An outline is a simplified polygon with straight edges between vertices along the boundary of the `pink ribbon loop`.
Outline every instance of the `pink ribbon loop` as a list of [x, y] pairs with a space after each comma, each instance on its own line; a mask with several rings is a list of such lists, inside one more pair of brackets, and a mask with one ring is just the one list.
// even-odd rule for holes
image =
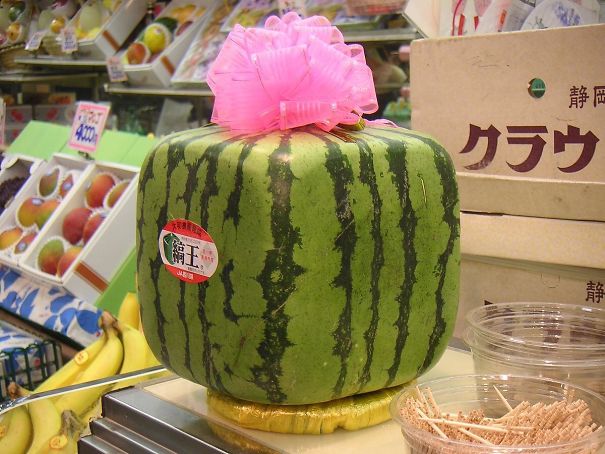
[[238, 25], [232, 30], [208, 74], [207, 81], [216, 98], [211, 121], [237, 131], [247, 133], [287, 129], [314, 124], [328, 132], [339, 123], [354, 124], [365, 114], [376, 112], [378, 105], [371, 70], [366, 64], [363, 48], [358, 45], [347, 45], [338, 29], [332, 26], [326, 17], [318, 16], [302, 19], [295, 13], [288, 13], [282, 18], [275, 16], [268, 18], [264, 28], [245, 28]]

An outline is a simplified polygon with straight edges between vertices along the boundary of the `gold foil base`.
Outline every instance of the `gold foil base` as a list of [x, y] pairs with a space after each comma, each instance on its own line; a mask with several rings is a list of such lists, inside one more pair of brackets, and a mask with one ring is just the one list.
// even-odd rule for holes
[[340, 427], [346, 430], [357, 430], [379, 424], [390, 419], [389, 406], [392, 399], [401, 389], [403, 385], [399, 386], [347, 397], [323, 403], [302, 405], [276, 405], [255, 403], [237, 399], [209, 390], [207, 400], [209, 407], [223, 417], [242, 427], [246, 428], [272, 432], [296, 434], [324, 434], [331, 433]]

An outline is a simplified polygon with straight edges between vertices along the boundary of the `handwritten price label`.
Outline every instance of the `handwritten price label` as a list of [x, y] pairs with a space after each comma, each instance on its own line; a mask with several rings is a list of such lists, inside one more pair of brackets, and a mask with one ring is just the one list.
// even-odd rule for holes
[[111, 82], [127, 82], [128, 78], [125, 72], [124, 67], [119, 57], [113, 56], [108, 58], [106, 63], [108, 75]]
[[72, 27], [65, 27], [61, 33], [61, 41], [62, 51], [65, 53], [72, 53], [78, 51], [78, 43], [75, 31]]
[[75, 113], [68, 145], [74, 149], [89, 153], [93, 153], [97, 150], [98, 143], [102, 135], [110, 109], [110, 106], [86, 102], [80, 102]]
[[33, 34], [27, 43], [24, 50], [31, 51], [39, 50], [40, 47], [43, 39], [46, 34], [46, 33], [45, 29], [44, 31], [39, 31]]

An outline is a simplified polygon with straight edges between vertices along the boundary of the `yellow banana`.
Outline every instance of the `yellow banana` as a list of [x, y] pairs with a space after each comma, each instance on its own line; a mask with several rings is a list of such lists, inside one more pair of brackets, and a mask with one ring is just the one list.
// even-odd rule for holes
[[61, 414], [61, 422], [62, 422], [60, 430], [40, 445], [37, 451], [28, 452], [28, 454], [77, 454], [77, 442], [82, 428], [78, 420], [71, 412], [68, 411]]
[[[124, 349], [124, 358], [119, 374], [141, 370], [147, 367], [147, 354], [150, 350], [146, 340], [143, 334], [138, 329], [124, 323], [119, 323], [118, 327], [121, 331], [122, 341]], [[114, 389], [119, 389], [133, 385], [145, 379], [146, 378], [134, 378], [115, 385]]]
[[0, 453], [7, 454], [22, 454], [26, 452], [30, 444], [32, 435], [32, 426], [29, 414], [26, 407], [22, 406], [14, 409], [3, 416], [0, 422]]
[[[31, 421], [33, 436], [30, 447], [27, 451], [28, 454], [38, 453], [47, 441], [52, 437], [58, 434], [62, 426], [62, 421], [61, 416], [55, 405], [51, 399], [47, 398], [31, 402], [27, 407]], [[20, 387], [17, 387], [17, 392], [19, 396], [24, 397], [30, 393]]]
[[120, 307], [118, 315], [118, 320], [136, 329], [140, 326], [140, 307], [138, 299], [136, 294], [130, 292], [126, 294], [126, 295]]
[[[85, 383], [94, 380], [111, 376], [117, 373], [122, 363], [124, 353], [122, 344], [115, 330], [111, 327], [106, 330], [107, 340], [105, 345], [101, 351], [85, 370], [76, 378], [74, 384]], [[75, 414], [79, 416], [92, 406], [95, 402], [103, 393], [107, 391], [108, 387], [97, 387], [63, 395], [56, 402], [57, 409], [61, 412], [68, 410], [72, 410]]]
[[72, 384], [78, 375], [82, 373], [85, 369], [96, 357], [105, 345], [106, 339], [104, 331], [100, 338], [95, 341], [86, 348], [78, 352], [75, 356], [35, 389], [35, 392], [41, 392], [55, 389], [67, 386]]

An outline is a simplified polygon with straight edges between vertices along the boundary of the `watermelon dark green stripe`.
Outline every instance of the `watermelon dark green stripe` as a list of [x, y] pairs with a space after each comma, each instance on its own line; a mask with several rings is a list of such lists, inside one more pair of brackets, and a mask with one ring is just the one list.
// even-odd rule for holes
[[[385, 386], [391, 385], [395, 379], [401, 363], [402, 353], [409, 335], [408, 322], [411, 309], [410, 302], [416, 280], [415, 271], [417, 262], [416, 249], [414, 245], [414, 234], [417, 223], [417, 217], [412, 205], [408, 188], [410, 183], [406, 165], [406, 150], [405, 145], [382, 137], [377, 137], [387, 144], [387, 152], [390, 171], [392, 175], [392, 180], [398, 193], [402, 212], [402, 216], [398, 225], [403, 234], [403, 244], [401, 245], [404, 256], [404, 267], [401, 280], [400, 292], [396, 299], [399, 306], [399, 313], [395, 324], [397, 328], [397, 337], [395, 341], [395, 349], [392, 362], [388, 370], [388, 379]], [[402, 145], [404, 149], [402, 153], [401, 149]]]
[[[162, 311], [160, 298], [161, 290], [159, 287], [159, 274], [163, 266], [161, 258], [158, 254], [152, 266], [152, 280], [155, 292], [153, 303], [158, 314], [157, 321], [158, 336], [160, 341], [161, 349], [160, 355], [162, 361], [167, 367], [171, 367], [169, 354], [168, 353], [164, 328], [166, 321]], [[180, 161], [176, 160], [167, 160], [166, 177], [166, 201], [162, 206], [156, 220], [158, 231], [161, 231], [165, 225], [168, 218], [168, 214], [167, 210], [171, 187], [170, 180], [171, 174], [177, 167]], [[189, 143], [196, 139], [190, 139], [185, 141], [169, 143], [167, 154], [183, 155], [185, 149]], [[143, 189], [150, 178], [154, 178], [152, 165], [145, 166], [146, 171], [141, 177], [140, 184]], [[139, 223], [139, 230], [142, 226]], [[141, 257], [139, 254], [139, 261]]]
[[230, 278], [230, 275], [233, 270], [234, 266], [233, 260], [229, 260], [225, 265], [222, 271], [221, 270], [220, 278], [225, 290], [225, 297], [223, 313], [227, 320], [237, 324], [239, 320], [240, 316], [235, 313], [232, 307], [231, 302], [233, 298], [234, 292], [233, 285]]
[[360, 155], [360, 181], [369, 186], [372, 201], [373, 211], [371, 221], [371, 233], [374, 247], [372, 260], [370, 269], [371, 317], [370, 324], [364, 334], [364, 338], [366, 345], [366, 360], [360, 378], [360, 391], [370, 381], [370, 369], [372, 365], [374, 353], [374, 344], [379, 318], [379, 312], [380, 296], [379, 285], [380, 273], [384, 263], [383, 241], [381, 230], [382, 206], [382, 201], [379, 194], [373, 163], [372, 152], [365, 141], [358, 139], [357, 143], [359, 147]]
[[[202, 346], [205, 378], [207, 383], [212, 383], [216, 389], [226, 394], [230, 394], [222, 382], [221, 371], [215, 364], [213, 356], [213, 350], [220, 350], [220, 346], [216, 342], [212, 342], [209, 335], [212, 325], [207, 316], [204, 302], [206, 301], [206, 292], [210, 281], [206, 281], [198, 285], [198, 299], [200, 303], [198, 306], [197, 314], [202, 330]], [[202, 158], [208, 165], [206, 176], [199, 202], [201, 208], [200, 219], [200, 225], [204, 226], [208, 226], [209, 222], [209, 207], [210, 199], [218, 194], [218, 185], [216, 177], [218, 169], [219, 157], [226, 147], [239, 139], [235, 137], [228, 140], [209, 146], [206, 150]]]
[[445, 271], [448, 263], [452, 258], [455, 244], [459, 236], [459, 220], [457, 214], [457, 205], [458, 199], [457, 184], [450, 157], [440, 144], [429, 138], [418, 136], [414, 136], [435, 151], [434, 155], [435, 165], [443, 184], [442, 203], [444, 210], [443, 218], [450, 230], [450, 235], [445, 249], [439, 258], [435, 268], [435, 275], [439, 276], [438, 289], [436, 295], [436, 322], [430, 337], [428, 350], [424, 362], [419, 370], [419, 374], [429, 368], [432, 364], [437, 346], [442, 342], [446, 327], [446, 322], [443, 316], [444, 307], [446, 303], [443, 293], [443, 289], [446, 277]]
[[235, 177], [235, 188], [229, 196], [227, 208], [225, 212], [225, 221], [232, 218], [236, 228], [238, 227], [240, 214], [239, 207], [243, 185], [243, 166], [244, 162], [251, 152], [254, 147], [256, 140], [254, 137], [246, 140], [239, 157]]
[[262, 318], [265, 322], [264, 337], [257, 350], [261, 359], [261, 364], [252, 368], [253, 382], [265, 392], [269, 401], [277, 403], [283, 403], [287, 398], [280, 385], [280, 379], [282, 372], [281, 359], [286, 349], [292, 344], [288, 338], [288, 330], [289, 318], [285, 312], [284, 306], [290, 296], [295, 290], [295, 279], [305, 270], [294, 262], [294, 248], [300, 241], [298, 233], [291, 223], [290, 218], [291, 207], [290, 192], [293, 176], [288, 163], [291, 152], [290, 142], [291, 132], [283, 134], [278, 148], [270, 155], [269, 162], [270, 190], [273, 200], [271, 211], [271, 231], [275, 241], [273, 249], [267, 251], [263, 270], [257, 279], [261, 285], [267, 306]]
[[332, 334], [335, 342], [333, 353], [340, 359], [340, 371], [333, 389], [333, 396], [341, 397], [347, 374], [348, 359], [352, 348], [351, 330], [352, 308], [352, 291], [353, 287], [351, 266], [357, 238], [354, 217], [348, 187], [354, 183], [354, 177], [352, 169], [347, 157], [342, 151], [339, 145], [322, 135], [317, 135], [326, 145], [327, 149], [326, 158], [326, 167], [332, 179], [334, 186], [334, 196], [336, 203], [336, 216], [341, 228], [341, 232], [335, 241], [335, 249], [339, 251], [341, 258], [341, 264], [340, 271], [332, 283], [335, 287], [344, 289], [345, 295], [345, 302], [336, 327]]

